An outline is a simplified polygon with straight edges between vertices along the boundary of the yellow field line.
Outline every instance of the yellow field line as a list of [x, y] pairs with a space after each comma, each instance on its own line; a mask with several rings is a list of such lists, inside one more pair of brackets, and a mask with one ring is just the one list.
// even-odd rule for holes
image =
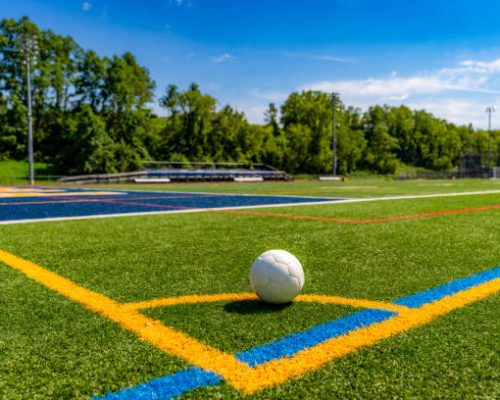
[[174, 297], [162, 298], [145, 301], [129, 303], [125, 303], [125, 306], [135, 310], [150, 308], [188, 304], [207, 303], [229, 301], [240, 301], [249, 300], [254, 301], [259, 300], [255, 294], [251, 293], [229, 293], [225, 294], [199, 295], [189, 295]]
[[96, 191], [94, 192], [21, 192], [17, 193], [1, 192], [3, 193], [7, 193], [6, 195], [0, 194], [0, 198], [6, 198], [27, 197], [55, 197], [78, 196], [82, 196], [105, 195], [119, 195], [123, 193], [119, 192], [100, 192]]
[[316, 346], [300, 352], [292, 357], [268, 362], [255, 368], [259, 372], [260, 381], [248, 381], [239, 388], [249, 393], [282, 383], [295, 377], [317, 369], [336, 358], [352, 353], [363, 347], [375, 344], [380, 341], [428, 323], [435, 319], [456, 309], [485, 298], [500, 291], [500, 279], [493, 280], [425, 305], [417, 309], [412, 309], [382, 322], [355, 330], [346, 335], [328, 340]]
[[362, 299], [356, 299], [336, 296], [322, 295], [300, 295], [293, 301], [304, 302], [311, 302], [323, 304], [332, 304], [347, 305], [356, 308], [361, 308], [378, 309], [396, 312], [397, 313], [401, 313], [405, 312], [410, 309], [405, 306], [379, 301], [366, 300]]
[[147, 317], [132, 309], [105, 296], [77, 285], [71, 281], [28, 261], [0, 249], [0, 261], [15, 269], [20, 271], [30, 278], [61, 294], [70, 299], [81, 304], [92, 311], [102, 315], [119, 324], [125, 329], [133, 332], [138, 336], [166, 352], [179, 357], [194, 365], [206, 370], [213, 371], [222, 376], [230, 382], [235, 381], [239, 382], [247, 380], [249, 376], [255, 375], [254, 370], [246, 364], [237, 360], [232, 354], [226, 353], [203, 343], [171, 328], [164, 326], [161, 322]]
[[[165, 306], [170, 306], [188, 304], [208, 303], [228, 301], [242, 301], [246, 300], [253, 301], [258, 301], [259, 299], [254, 293], [225, 293], [223, 294], [199, 295], [189, 295], [183, 296], [162, 298], [146, 301], [127, 303], [125, 305], [130, 308], [135, 310]], [[365, 308], [386, 310], [400, 313], [409, 310], [408, 307], [385, 302], [360, 299], [355, 299], [336, 296], [322, 295], [298, 295], [293, 302], [310, 302], [322, 304], [332, 304], [345, 305], [357, 308]]]
[[[500, 290], [500, 279], [496, 279], [443, 298], [415, 309], [401, 309], [399, 314], [385, 321], [352, 331], [346, 335], [328, 340], [316, 346], [304, 350], [293, 356], [271, 361], [256, 367], [251, 367], [237, 360], [234, 356], [202, 343], [180, 332], [165, 326], [160, 322], [142, 315], [135, 308], [142, 303], [121, 304], [103, 295], [84, 288], [57, 274], [0, 249], [0, 261], [17, 270], [34, 280], [99, 314], [106, 317], [167, 353], [177, 356], [196, 366], [208, 371], [212, 371], [223, 378], [228, 383], [246, 393], [252, 393], [284, 382], [292, 378], [316, 369], [338, 357], [346, 355], [390, 337], [428, 323], [440, 316], [496, 293]], [[299, 296], [300, 301], [322, 300], [326, 303], [333, 301], [330, 296]], [[253, 294], [235, 294], [240, 299], [256, 299]], [[375, 304], [382, 305], [387, 304], [381, 302], [361, 301], [371, 308]], [[202, 296], [184, 296], [184, 300], [189, 299], [194, 302]], [[233, 295], [222, 295], [206, 296], [210, 299], [220, 298]], [[350, 299], [332, 298], [338, 301], [345, 301]]]

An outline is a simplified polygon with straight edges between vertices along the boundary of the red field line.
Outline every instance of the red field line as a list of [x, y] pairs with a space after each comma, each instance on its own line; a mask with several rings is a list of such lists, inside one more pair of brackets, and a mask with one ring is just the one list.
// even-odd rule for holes
[[[0, 206], [23, 205], [35, 205], [46, 204], [69, 203], [74, 203], [97, 202], [115, 202], [115, 199], [85, 198], [80, 198], [64, 196], [59, 196], [56, 201], [54, 197], [52, 197], [53, 200], [40, 201], [12, 202], [5, 202], [7, 203], [0, 202]], [[193, 198], [193, 196], [171, 196], [167, 197], [151, 196], [146, 197], [124, 197], [128, 200], [149, 200], [153, 199], [166, 200], [184, 198]], [[202, 197], [211, 197], [207, 195], [200, 195], [195, 198]], [[179, 208], [176, 206], [172, 206], [172, 208]], [[46, 196], [47, 198], [51, 198], [50, 196]], [[133, 204], [136, 205], [143, 205], [141, 204]]]
[[148, 207], [161, 208], [190, 208], [194, 209], [196, 208], [188, 207], [183, 207], [171, 205], [164, 205], [149, 203], [142, 203], [131, 201], [126, 201], [111, 199], [101, 199], [95, 201], [100, 202], [116, 204], [131, 205], [132, 205]]
[[[165, 208], [197, 209], [192, 207], [184, 207], [172, 205], [164, 205], [149, 203], [141, 203], [133, 201], [129, 201], [112, 199], [87, 199], [81, 200], [76, 198], [64, 197], [68, 202], [91, 202], [106, 203], [126, 205], [131, 205], [149, 207], [160, 208], [165, 209]], [[58, 203], [57, 200], [54, 204]], [[157, 197], [154, 198], [157, 199]]]
[[320, 221], [355, 224], [366, 224], [386, 222], [400, 220], [416, 219], [421, 218], [428, 217], [451, 214], [466, 213], [480, 211], [485, 211], [495, 209], [500, 209], [500, 205], [494, 205], [490, 206], [477, 207], [460, 209], [445, 210], [408, 215], [395, 216], [389, 217], [370, 219], [350, 219], [326, 217], [319, 217], [303, 215], [299, 215], [279, 213], [270, 213], [254, 211], [232, 210], [217, 210], [233, 214], [252, 215], [271, 217], [277, 217], [293, 219], [302, 219]]

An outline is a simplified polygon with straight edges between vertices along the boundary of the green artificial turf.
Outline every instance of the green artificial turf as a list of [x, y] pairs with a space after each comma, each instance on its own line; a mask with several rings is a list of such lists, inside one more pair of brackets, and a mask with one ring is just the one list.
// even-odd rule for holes
[[[250, 265], [260, 253], [273, 248], [285, 249], [296, 255], [303, 264], [306, 277], [304, 294], [323, 294], [388, 301], [500, 265], [500, 209], [363, 225], [211, 212], [55, 222], [0, 226], [0, 248], [14, 253], [60, 274], [83, 286], [122, 302], [139, 301], [176, 295], [250, 292], [248, 277]], [[185, 363], [156, 349], [110, 322], [0, 264], [0, 399], [82, 399], [126, 387], [185, 368]], [[274, 388], [255, 394], [254, 398], [326, 399], [467, 398], [492, 399], [500, 397], [500, 351], [499, 296], [494, 296], [442, 317], [431, 323], [334, 361], [321, 369]], [[296, 304], [281, 308], [234, 302], [205, 305], [161, 307], [144, 312], [207, 343], [228, 351], [240, 351], [351, 312], [349, 307]], [[404, 215], [500, 204], [500, 194], [262, 209], [257, 211], [358, 219]], [[224, 384], [187, 393], [183, 399], [241, 398], [241, 393]], [[310, 194], [299, 182], [296, 193]]]
[[252, 301], [235, 301], [219, 304], [204, 304], [162, 307], [146, 311], [145, 314], [161, 321], [167, 325], [187, 333], [192, 336], [200, 339], [204, 342], [227, 352], [236, 353], [271, 341], [293, 333], [303, 331], [315, 325], [345, 316], [357, 310], [346, 306], [328, 305], [320, 305], [312, 303], [302, 303], [279, 305], [268, 305], [262, 302]]

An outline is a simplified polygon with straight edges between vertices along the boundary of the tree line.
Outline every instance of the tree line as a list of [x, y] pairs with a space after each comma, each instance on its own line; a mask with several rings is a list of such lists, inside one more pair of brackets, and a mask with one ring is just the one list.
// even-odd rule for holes
[[[24, 35], [37, 38], [39, 50], [33, 65], [32, 84], [33, 122], [36, 160], [51, 163], [55, 172], [65, 174], [130, 171], [139, 169], [144, 161], [151, 160], [267, 163], [291, 173], [317, 174], [330, 172], [332, 167], [332, 100], [329, 94], [311, 91], [293, 92], [279, 109], [271, 102], [265, 114], [265, 121], [262, 125], [250, 124], [243, 113], [228, 105], [220, 106], [217, 99], [205, 93], [194, 83], [184, 90], [169, 84], [160, 100], [154, 97], [155, 84], [146, 68], [129, 52], [119, 56], [103, 57], [78, 45], [72, 37], [59, 35], [49, 30], [42, 30], [26, 16], [18, 20], [2, 19], [0, 26], [0, 159], [26, 159], [27, 129], [26, 51], [19, 39]], [[380, 173], [394, 173], [401, 164], [442, 171], [456, 167], [461, 154], [471, 152], [486, 153], [488, 144], [488, 133], [470, 126], [457, 126], [422, 110], [412, 110], [407, 107], [373, 106], [364, 112], [358, 108], [350, 107], [338, 102], [335, 121], [339, 173], [349, 173], [359, 170], [368, 170]], [[491, 151], [500, 152], [500, 131], [494, 131]], [[166, 117], [157, 117], [150, 107], [155, 100], [166, 112]]]

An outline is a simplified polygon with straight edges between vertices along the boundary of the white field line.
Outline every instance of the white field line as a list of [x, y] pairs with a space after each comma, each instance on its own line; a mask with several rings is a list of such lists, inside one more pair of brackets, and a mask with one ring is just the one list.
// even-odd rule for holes
[[[295, 198], [325, 199], [345, 199], [342, 197], [318, 196], [294, 195], [285, 195], [263, 194], [253, 194], [231, 193], [220, 193], [208, 192], [186, 191], [161, 191], [128, 189], [109, 189], [115, 192], [120, 192], [124, 194], [128, 192], [151, 193], [174, 194], [198, 194], [212, 196], [238, 196], [261, 197], [272, 197]], [[83, 188], [86, 190], [92, 191], [96, 191], [103, 190], [96, 188]], [[68, 189], [74, 189], [77, 187], [68, 187]]]
[[83, 216], [77, 216], [16, 220], [0, 221], [0, 225], [17, 224], [43, 222], [94, 219], [136, 216], [168, 214], [194, 213], [227, 210], [250, 209], [267, 208], [304, 206], [332, 204], [339, 204], [365, 202], [384, 201], [391, 201], [426, 198], [452, 197], [474, 195], [500, 194], [500, 190], [490, 190], [488, 191], [448, 193], [440, 194], [414, 195], [371, 198], [345, 199], [328, 201], [315, 202], [285, 203], [266, 205], [238, 206], [232, 207], [206, 208], [197, 208], [182, 210], [178, 210], [143, 212], [112, 214], [107, 214]]

